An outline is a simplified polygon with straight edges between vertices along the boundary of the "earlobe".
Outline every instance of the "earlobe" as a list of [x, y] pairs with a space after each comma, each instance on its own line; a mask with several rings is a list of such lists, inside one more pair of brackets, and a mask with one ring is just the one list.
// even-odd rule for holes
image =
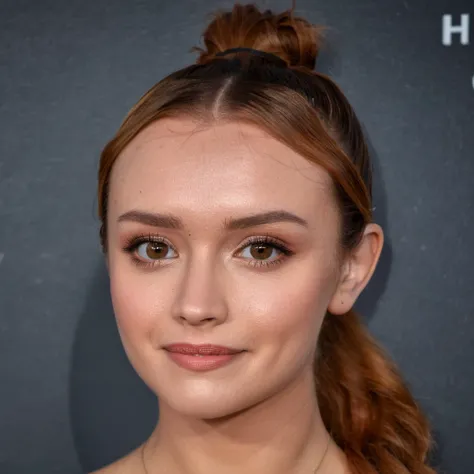
[[353, 250], [347, 258], [343, 265], [343, 269], [335, 291], [328, 306], [328, 311], [333, 314], [338, 315], [345, 314], [352, 308], [360, 294], [367, 285], [374, 272], [380, 256], [384, 240], [382, 228], [378, 224], [371, 223], [366, 226], [363, 237], [357, 248]]
[[354, 277], [354, 274], [352, 266], [352, 255], [344, 263], [335, 293], [333, 295], [328, 307], [328, 312], [335, 315], [339, 315], [347, 313], [352, 307], [357, 297], [355, 293], [357, 281]]

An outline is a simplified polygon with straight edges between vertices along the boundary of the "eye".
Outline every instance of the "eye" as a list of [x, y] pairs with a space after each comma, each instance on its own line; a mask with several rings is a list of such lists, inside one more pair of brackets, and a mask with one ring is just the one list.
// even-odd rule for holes
[[[268, 266], [281, 263], [287, 257], [294, 253], [281, 243], [268, 236], [260, 237], [253, 238], [245, 244], [247, 245], [241, 248], [245, 251], [241, 253], [245, 259], [249, 259], [248, 264], [257, 267], [264, 266]], [[248, 248], [248, 253], [244, 250]]]
[[145, 260], [149, 259], [152, 260], [165, 259], [170, 250], [172, 250], [171, 246], [162, 241], [150, 240], [150, 241], [139, 243], [136, 247], [136, 252], [139, 256]]
[[159, 261], [165, 259], [174, 258], [169, 256], [170, 251], [174, 252], [174, 248], [163, 239], [159, 237], [151, 235], [140, 235], [129, 240], [123, 249], [127, 253], [131, 255], [135, 264], [146, 266], [153, 266], [160, 263]]
[[[287, 248], [284, 244], [269, 236], [252, 237], [240, 248], [239, 252], [249, 265], [256, 267], [269, 266], [281, 263], [287, 257], [293, 255], [294, 252]], [[174, 258], [169, 252], [175, 252], [174, 247], [169, 244], [161, 237], [150, 235], [142, 235], [129, 240], [123, 250], [132, 256], [134, 263], [139, 266], [151, 266], [160, 265], [162, 260]]]

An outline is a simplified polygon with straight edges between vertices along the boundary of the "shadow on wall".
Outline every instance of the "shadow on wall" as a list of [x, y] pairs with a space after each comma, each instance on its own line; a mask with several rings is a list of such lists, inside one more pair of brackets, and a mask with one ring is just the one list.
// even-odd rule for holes
[[[387, 217], [388, 215], [387, 209], [388, 207], [386, 192], [380, 165], [380, 161], [366, 130], [364, 130], [368, 145], [373, 167], [373, 206], [376, 208], [373, 214], [373, 220], [383, 228], [385, 240], [384, 245], [380, 259], [375, 271], [365, 290], [363, 291], [356, 302], [355, 307], [363, 320], [368, 325], [376, 313], [377, 303], [385, 291], [386, 286], [388, 282], [393, 255], [391, 242], [389, 238], [390, 231]], [[440, 466], [443, 464], [442, 460], [443, 444], [440, 432], [432, 426], [432, 433], [435, 445], [428, 463], [432, 466]], [[430, 406], [420, 402], [420, 406], [429, 417]], [[440, 470], [438, 474], [445, 472]]]
[[371, 279], [356, 301], [355, 308], [365, 323], [368, 324], [376, 313], [377, 304], [385, 291], [388, 282], [392, 260], [392, 246], [389, 237], [389, 231], [387, 219], [387, 197], [385, 191], [385, 187], [381, 173], [380, 164], [378, 157], [366, 133], [372, 164], [372, 179], [373, 183], [372, 198], [372, 206], [375, 208], [373, 212], [373, 221], [381, 226], [384, 232], [384, 244], [380, 258], [374, 273]]
[[137, 447], [145, 440], [154, 428], [158, 415], [158, 409], [156, 397], [138, 376], [129, 362], [122, 345], [116, 324], [110, 297], [108, 276], [104, 262], [100, 262], [82, 315], [79, 322], [73, 347], [70, 377], [70, 413], [73, 436], [79, 460], [84, 472], [90, 472], [110, 463]]

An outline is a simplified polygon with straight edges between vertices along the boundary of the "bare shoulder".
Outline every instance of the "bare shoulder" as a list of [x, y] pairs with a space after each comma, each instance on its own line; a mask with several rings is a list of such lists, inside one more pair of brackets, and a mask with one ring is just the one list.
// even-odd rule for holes
[[141, 466], [138, 462], [138, 453], [139, 447], [125, 456], [117, 460], [110, 464], [87, 474], [136, 474], [140, 472], [139, 467]]

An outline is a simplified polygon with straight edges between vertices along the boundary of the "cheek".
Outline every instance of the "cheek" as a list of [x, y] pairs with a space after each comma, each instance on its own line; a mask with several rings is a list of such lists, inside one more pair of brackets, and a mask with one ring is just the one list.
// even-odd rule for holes
[[158, 319], [156, 314], [162, 314], [167, 301], [163, 298], [166, 294], [166, 289], [161, 286], [152, 285], [153, 279], [141, 277], [139, 271], [126, 265], [116, 265], [112, 264], [110, 267], [110, 289], [112, 302], [117, 325], [124, 344], [128, 341], [138, 341], [148, 337], [154, 325], [156, 326]]
[[324, 272], [316, 266], [306, 263], [286, 275], [282, 275], [264, 284], [253, 281], [253, 285], [249, 281], [246, 302], [250, 305], [249, 312], [254, 332], [254, 337], [260, 339], [256, 345], [259, 346], [264, 338], [273, 348], [284, 347], [296, 352], [300, 350], [314, 350], [321, 324], [326, 312], [331, 293], [332, 281], [328, 272]]

